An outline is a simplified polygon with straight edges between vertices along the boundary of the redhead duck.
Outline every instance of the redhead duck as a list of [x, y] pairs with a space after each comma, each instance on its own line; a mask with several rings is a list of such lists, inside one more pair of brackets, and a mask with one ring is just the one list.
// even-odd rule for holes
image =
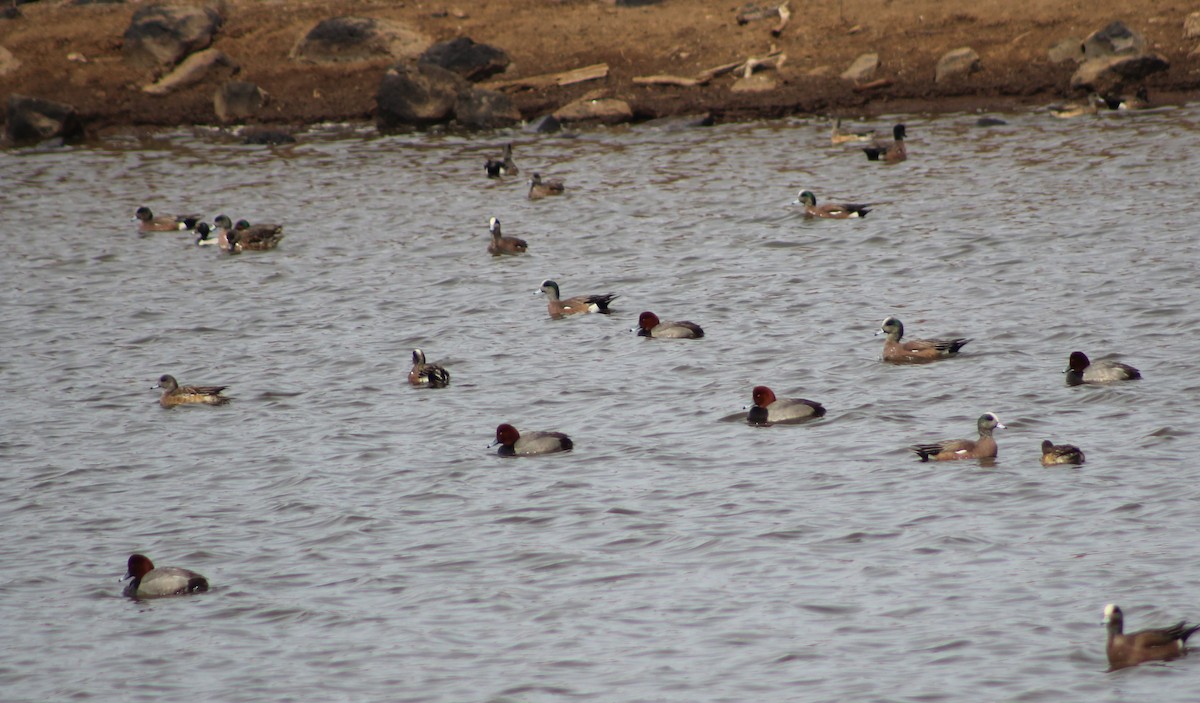
[[763, 386], [755, 386], [752, 391], [753, 406], [750, 410], [747, 417], [748, 422], [755, 425], [792, 424], [822, 417], [826, 414], [826, 410], [820, 403], [802, 398], [778, 398], [770, 388]]
[[492, 238], [487, 250], [492, 256], [513, 255], [525, 253], [527, 249], [527, 244], [525, 240], [519, 238], [502, 236], [501, 224], [497, 217], [491, 217], [489, 221], [489, 228]]
[[1187, 653], [1186, 642], [1193, 633], [1200, 629], [1200, 625], [1188, 626], [1186, 621], [1182, 621], [1168, 628], [1148, 629], [1126, 635], [1123, 631], [1123, 613], [1116, 604], [1109, 604], [1105, 607], [1103, 622], [1106, 626], [1107, 634], [1106, 652], [1111, 671], [1140, 664], [1149, 661], [1167, 661], [1183, 656]]
[[509, 424], [500, 424], [496, 430], [496, 441], [490, 446], [501, 445], [497, 453], [502, 456], [528, 456], [546, 454], [573, 450], [573, 441], [566, 435], [559, 432], [540, 432], [542, 431], [520, 433], [515, 427]]
[[564, 193], [565, 187], [561, 180], [551, 180], [543, 181], [539, 173], [534, 173], [531, 178], [528, 198], [534, 200], [546, 197], [561, 195]]
[[876, 130], [858, 131], [854, 131], [846, 132], [841, 130], [841, 118], [835, 118], [831, 132], [831, 144], [835, 146], [847, 143], [856, 142], [870, 142], [875, 140], [877, 136]]
[[847, 219], [852, 218], [865, 218], [870, 211], [871, 203], [861, 204], [829, 204], [817, 205], [816, 196], [812, 191], [805, 190], [800, 192], [794, 204], [804, 204], [805, 216], [809, 218]]
[[654, 313], [646, 311], [640, 314], [638, 335], [653, 338], [688, 338], [697, 339], [704, 337], [704, 330], [698, 325], [689, 321], [661, 321]]
[[424, 352], [419, 348], [413, 350], [412, 355], [413, 366], [408, 376], [409, 383], [414, 386], [422, 386], [432, 388], [442, 388], [448, 386], [450, 382], [450, 374], [440, 365], [426, 363]]
[[228, 386], [180, 386], [174, 376], [163, 374], [155, 387], [164, 389], [159, 402], [165, 408], [186, 404], [198, 404], [221, 405], [228, 403], [230, 399], [220, 394]]
[[589, 313], [609, 313], [608, 306], [617, 295], [611, 293], [600, 295], [577, 296], [563, 300], [560, 299], [560, 290], [558, 284], [552, 280], [544, 280], [541, 285], [539, 292], [546, 295], [548, 299], [548, 310], [551, 317], [557, 319], [569, 315]]
[[896, 124], [893, 129], [893, 141], [881, 141], [877, 140], [869, 146], [862, 148], [870, 161], [883, 161], [890, 164], [902, 162], [907, 158], [906, 148], [904, 140], [906, 136], [906, 128], [904, 124]]
[[977, 422], [979, 437], [977, 441], [961, 439], [911, 446], [911, 450], [918, 454], [921, 461], [937, 460], [941, 461], [965, 459], [992, 458], [997, 457], [998, 447], [992, 435], [994, 428], [1005, 429], [1006, 427], [995, 414], [989, 412], [981, 416]]
[[262, 224], [252, 225], [245, 219], [238, 221], [232, 231], [236, 234], [237, 243], [243, 250], [262, 251], [274, 249], [284, 237], [282, 225], [274, 224]]
[[1069, 356], [1068, 368], [1064, 369], [1067, 385], [1073, 386], [1089, 383], [1108, 383], [1129, 380], [1136, 380], [1141, 378], [1140, 370], [1123, 363], [1107, 360], [1091, 362], [1085, 353], [1078, 351], [1073, 351]]
[[200, 220], [200, 215], [160, 216], [155, 216], [150, 208], [143, 206], [136, 209], [134, 221], [139, 221], [139, 230], [145, 232], [170, 231], [178, 231], [190, 229]]
[[1042, 466], [1047, 466], [1067, 464], [1083, 464], [1085, 460], [1083, 451], [1078, 447], [1071, 445], [1054, 445], [1050, 440], [1043, 440], [1041, 447], [1042, 454], [1041, 459]]
[[886, 334], [882, 357], [884, 361], [900, 363], [933, 361], [955, 356], [962, 347], [972, 340], [968, 338], [912, 340], [901, 342], [904, 332], [903, 323], [894, 317], [888, 317], [881, 324], [881, 328], [875, 334]]
[[485, 173], [490, 178], [497, 178], [507, 175], [518, 175], [520, 171], [513, 160], [512, 153], [512, 144], [510, 143], [505, 145], [502, 159], [498, 160], [488, 159], [485, 163]]
[[195, 230], [198, 236], [194, 243], [198, 246], [214, 246], [218, 244], [217, 239], [212, 235], [212, 231], [208, 223], [202, 222], [197, 224]]
[[133, 580], [124, 588], [124, 595], [133, 598], [147, 598], [171, 596], [207, 591], [209, 587], [207, 579], [198, 573], [178, 567], [163, 567], [155, 568], [151, 560], [142, 554], [134, 554], [129, 557], [127, 573], [124, 578]]

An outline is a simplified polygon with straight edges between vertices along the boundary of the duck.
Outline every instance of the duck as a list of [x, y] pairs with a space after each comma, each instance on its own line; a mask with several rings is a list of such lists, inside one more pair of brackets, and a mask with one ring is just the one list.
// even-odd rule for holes
[[234, 229], [233, 223], [227, 215], [221, 214], [213, 218], [213, 225], [215, 229], [217, 244], [223, 250], [230, 250], [229, 235]]
[[1145, 629], [1128, 635], [1123, 633], [1123, 614], [1121, 608], [1114, 604], [1105, 605], [1103, 622], [1106, 626], [1107, 634], [1106, 652], [1111, 671], [1137, 665], [1149, 661], [1167, 661], [1184, 656], [1187, 652], [1186, 642], [1191, 635], [1200, 629], [1200, 625], [1188, 626], [1187, 621], [1181, 621], [1171, 627], [1154, 629]]
[[824, 218], [835, 219], [864, 218], [871, 210], [871, 204], [829, 204], [817, 205], [816, 195], [811, 191], [805, 190], [800, 192], [794, 204], [803, 204], [806, 218]]
[[955, 356], [961, 348], [973, 340], [969, 338], [937, 339], [913, 339], [903, 342], [904, 328], [902, 322], [896, 318], [889, 316], [881, 324], [881, 328], [875, 334], [886, 334], [882, 357], [884, 361], [896, 363], [915, 363], [939, 360]]
[[1134, 95], [1126, 95], [1112, 94], [1104, 95], [1102, 99], [1107, 107], [1112, 110], [1140, 110], [1150, 108], [1148, 93], [1144, 85], [1139, 87]]
[[412, 355], [413, 366], [408, 376], [409, 383], [414, 386], [422, 386], [430, 388], [443, 388], [448, 386], [450, 382], [450, 373], [440, 365], [426, 363], [425, 353], [419, 348], [413, 350]]
[[213, 235], [210, 225], [205, 222], [201, 222], [196, 225], [195, 230], [198, 236], [194, 243], [198, 246], [215, 246], [219, 243]]
[[264, 251], [274, 249], [284, 237], [282, 225], [274, 224], [261, 224], [251, 225], [247, 220], [243, 219], [237, 222], [233, 230], [237, 235], [237, 242], [243, 250]]
[[489, 230], [493, 238], [486, 249], [493, 256], [514, 255], [527, 252], [527, 242], [519, 238], [503, 236], [500, 221], [495, 217], [490, 217], [489, 222]]
[[835, 146], [847, 143], [856, 142], [867, 142], [874, 141], [877, 136], [877, 132], [873, 129], [865, 131], [851, 132], [845, 132], [841, 130], [841, 118], [835, 118], [831, 132], [831, 144]]
[[1086, 115], [1093, 115], [1098, 113], [1101, 107], [1107, 107], [1105, 101], [1098, 94], [1092, 93], [1083, 102], [1075, 102], [1055, 105], [1051, 105], [1048, 109], [1051, 115], [1060, 119], [1068, 119]]
[[123, 580], [132, 579], [122, 593], [129, 598], [151, 598], [190, 594], [209, 590], [209, 582], [205, 577], [193, 571], [177, 567], [162, 567], [156, 568], [149, 558], [141, 554], [133, 554], [128, 558], [127, 572]]
[[651, 338], [683, 338], [698, 339], [704, 337], [704, 331], [698, 324], [688, 321], [662, 321], [652, 312], [647, 311], [640, 314], [638, 324], [638, 335]]
[[506, 175], [518, 175], [520, 171], [513, 160], [512, 153], [512, 143], [507, 143], [504, 148], [502, 160], [494, 160], [489, 158], [485, 163], [485, 173], [490, 178], [499, 178]]
[[1108, 360], [1090, 361], [1086, 354], [1080, 351], [1073, 351], [1069, 356], [1068, 366], [1064, 371], [1066, 384], [1070, 386], [1093, 383], [1107, 383], [1131, 380], [1137, 380], [1142, 378], [1140, 371], [1132, 366], [1119, 362]]
[[530, 456], [569, 451], [573, 449], [573, 442], [566, 434], [559, 432], [539, 431], [520, 433], [512, 424], [500, 424], [496, 430], [496, 439], [491, 446], [501, 445], [497, 453], [502, 456]]
[[547, 305], [550, 316], [556, 319], [570, 315], [592, 313], [599, 313], [606, 314], [610, 312], [607, 306], [618, 296], [611, 293], [600, 295], [583, 295], [570, 298], [564, 300], [560, 299], [560, 290], [558, 284], [552, 280], [544, 280], [538, 291], [548, 297]]
[[228, 403], [230, 399], [220, 393], [228, 386], [181, 386], [174, 377], [168, 374], [164, 374], [159, 378], [156, 388], [163, 389], [159, 402], [165, 408], [188, 404], [222, 405]]
[[822, 417], [826, 414], [826, 410], [820, 403], [802, 398], [778, 398], [770, 388], [765, 386], [757, 386], [752, 389], [753, 406], [749, 411], [747, 418], [748, 422], [753, 425], [794, 424]]
[[1069, 464], [1079, 465], [1084, 463], [1085, 459], [1083, 451], [1078, 447], [1066, 444], [1056, 445], [1049, 440], [1043, 440], [1041, 444], [1041, 465], [1046, 466]]
[[893, 127], [893, 141], [875, 141], [869, 146], [862, 148], [869, 161], [883, 161], [890, 164], [902, 162], [908, 158], [904, 141], [906, 137], [906, 128], [904, 124], [898, 124]]
[[136, 209], [134, 221], [139, 221], [139, 230], [145, 232], [172, 231], [181, 231], [193, 228], [201, 216], [193, 215], [169, 216], [155, 216], [149, 207], [142, 206]]
[[565, 192], [565, 187], [562, 181], [558, 179], [543, 181], [539, 173], [534, 173], [530, 181], [530, 188], [528, 192], [528, 198], [532, 200], [540, 199], [545, 197], [561, 195]]
[[960, 439], [917, 445], [910, 447], [920, 458], [924, 462], [932, 460], [938, 461], [995, 458], [999, 449], [992, 435], [994, 429], [1006, 429], [995, 413], [989, 412], [979, 417], [977, 424], [979, 435], [978, 440]]

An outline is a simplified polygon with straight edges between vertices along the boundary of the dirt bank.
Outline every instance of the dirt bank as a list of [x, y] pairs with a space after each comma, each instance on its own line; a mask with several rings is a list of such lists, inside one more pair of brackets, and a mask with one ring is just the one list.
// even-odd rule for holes
[[[444, 2], [345, 0], [226, 0], [226, 21], [213, 43], [240, 64], [239, 79], [258, 83], [271, 97], [258, 122], [289, 124], [371, 119], [376, 89], [389, 60], [383, 59], [330, 66], [302, 65], [288, 59], [293, 43], [318, 20], [351, 14], [401, 21], [440, 41], [463, 35], [505, 49], [514, 61], [504, 78], [525, 77], [606, 62], [611, 70], [606, 78], [568, 86], [514, 92], [515, 101], [525, 118], [537, 117], [587, 93], [625, 99], [638, 119], [708, 111], [720, 119], [811, 113], [862, 114], [1032, 106], [1071, 96], [1068, 86], [1075, 63], [1050, 63], [1046, 49], [1067, 37], [1081, 38], [1117, 18], [1145, 36], [1151, 49], [1171, 61], [1171, 69], [1148, 80], [1151, 98], [1173, 102], [1190, 99], [1200, 87], [1200, 54], [1192, 54], [1200, 40], [1184, 38], [1184, 19], [1200, 5], [1160, 0], [976, 0], [791, 0], [792, 17], [777, 39], [770, 32], [777, 19], [737, 24], [741, 0], [667, 0], [645, 7], [617, 7], [612, 0], [448, 0]], [[76, 105], [93, 132], [114, 127], [214, 123], [215, 78], [162, 98], [140, 91], [154, 76], [122, 60], [122, 35], [140, 2], [77, 5], [47, 0], [20, 6], [21, 18], [0, 19], [0, 42], [21, 64], [0, 78], [0, 98], [16, 92]], [[751, 93], [730, 91], [735, 77], [727, 74], [695, 87], [639, 85], [634, 77], [666, 74], [689, 77], [721, 64], [769, 55], [773, 50], [787, 54], [773, 90]], [[983, 68], [964, 80], [935, 85], [934, 68], [942, 53], [965, 45], [976, 49]], [[879, 53], [881, 64], [874, 78], [887, 80], [887, 86], [866, 90], [838, 76], [865, 51]]]

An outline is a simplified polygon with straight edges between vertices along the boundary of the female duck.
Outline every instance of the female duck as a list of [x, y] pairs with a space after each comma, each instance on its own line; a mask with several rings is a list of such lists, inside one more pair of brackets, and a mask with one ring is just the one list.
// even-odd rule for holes
[[426, 363], [424, 352], [419, 348], [413, 350], [412, 355], [413, 366], [408, 376], [409, 383], [414, 386], [422, 386], [432, 388], [440, 388], [447, 387], [450, 382], [450, 374], [440, 365]]
[[820, 403], [802, 398], [778, 398], [770, 388], [763, 386], [755, 386], [752, 391], [753, 406], [749, 411], [747, 419], [750, 424], [757, 425], [784, 424], [794, 424], [821, 417], [826, 414], [826, 410]]
[[186, 404], [198, 404], [221, 405], [228, 403], [230, 399], [220, 394], [228, 386], [181, 386], [174, 377], [168, 374], [163, 374], [155, 387], [163, 389], [163, 393], [160, 397], [160, 405], [165, 408]]
[[133, 579], [124, 590], [124, 595], [133, 598], [148, 598], [172, 596], [207, 591], [210, 585], [205, 577], [193, 571], [177, 567], [155, 567], [149, 558], [140, 554], [134, 554], [129, 557], [127, 573], [124, 579]]
[[573, 449], [573, 441], [566, 435], [559, 432], [546, 432], [540, 431], [521, 433], [513, 426], [509, 424], [500, 424], [496, 430], [496, 439], [492, 446], [501, 445], [497, 453], [502, 456], [531, 456], [561, 452]]
[[994, 458], [998, 455], [998, 447], [992, 435], [994, 428], [1006, 429], [994, 413], [989, 412], [981, 416], [977, 422], [979, 436], [978, 440], [959, 439], [913, 446], [909, 448], [919, 456], [921, 461], [941, 461], [967, 459]]
[[1085, 460], [1083, 450], [1073, 445], [1055, 445], [1049, 440], [1043, 440], [1041, 447], [1041, 465], [1046, 466], [1072, 464], [1076, 465], [1083, 464]]
[[704, 330], [695, 323], [688, 321], [661, 321], [654, 313], [646, 311], [640, 314], [638, 335], [653, 338], [689, 338], [696, 339], [704, 337]]
[[546, 197], [562, 195], [565, 191], [565, 187], [562, 181], [556, 179], [543, 181], [539, 173], [534, 173], [531, 178], [528, 198], [532, 200], [540, 199]]

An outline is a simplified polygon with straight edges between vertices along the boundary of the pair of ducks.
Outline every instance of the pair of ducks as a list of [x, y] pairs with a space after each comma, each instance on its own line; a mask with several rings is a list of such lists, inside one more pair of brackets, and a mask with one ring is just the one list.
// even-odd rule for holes
[[[490, 178], [500, 178], [504, 176], [519, 175], [519, 169], [515, 163], [512, 152], [512, 143], [505, 145], [502, 157], [498, 159], [486, 159], [485, 164], [485, 174]], [[565, 193], [565, 187], [562, 181], [557, 179], [543, 180], [540, 174], [535, 172], [531, 176], [530, 185], [527, 197], [532, 200], [559, 195]]]
[[[551, 319], [561, 319], [570, 315], [595, 313], [610, 314], [609, 305], [618, 295], [610, 293], [599, 295], [582, 295], [565, 299], [561, 299], [559, 286], [554, 280], [544, 280], [537, 292], [547, 296], [547, 308]], [[701, 326], [693, 322], [685, 320], [678, 321], [662, 320], [653, 312], [644, 311], [639, 316], [637, 331], [639, 336], [654, 338], [699, 339], [704, 337], [705, 333]]]
[[217, 228], [213, 237], [213, 231], [207, 223], [199, 223], [196, 228], [198, 235], [196, 242], [197, 246], [207, 246], [216, 245], [222, 250], [235, 255], [243, 250], [264, 251], [275, 249], [284, 237], [282, 224], [259, 224], [253, 225], [248, 221], [243, 219], [234, 224], [228, 216], [222, 214], [213, 219]]
[[904, 124], [898, 124], [893, 127], [893, 140], [879, 140], [875, 130], [856, 132], [842, 132], [841, 127], [841, 119], [836, 118], [831, 133], [831, 143], [836, 146], [847, 143], [864, 142], [869, 144], [861, 148], [870, 161], [880, 161], [890, 164], [899, 163], [906, 160], [907, 156], [906, 146], [904, 141], [906, 137], [906, 128]]
[[1140, 86], [1133, 95], [1124, 95], [1117, 93], [1109, 93], [1102, 95], [1095, 93], [1089, 94], [1084, 101], [1050, 106], [1049, 110], [1052, 115], [1061, 119], [1065, 119], [1088, 115], [1093, 115], [1105, 110], [1123, 111], [1130, 110], [1142, 110], [1151, 107], [1146, 86]]

